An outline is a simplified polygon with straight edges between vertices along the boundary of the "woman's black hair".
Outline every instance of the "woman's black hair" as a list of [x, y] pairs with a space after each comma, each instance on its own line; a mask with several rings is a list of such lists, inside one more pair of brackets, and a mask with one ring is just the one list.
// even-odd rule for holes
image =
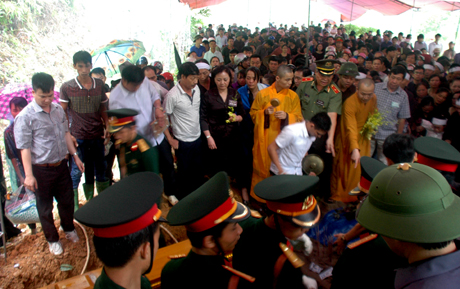
[[232, 76], [230, 68], [227, 68], [229, 67], [222, 65], [224, 66], [219, 66], [214, 69], [211, 74], [210, 90], [213, 89], [217, 89], [217, 84], [216, 86], [215, 80], [216, 76], [221, 73], [227, 73], [229, 77], [229, 82], [228, 87], [232, 86], [231, 85], [231, 82]]

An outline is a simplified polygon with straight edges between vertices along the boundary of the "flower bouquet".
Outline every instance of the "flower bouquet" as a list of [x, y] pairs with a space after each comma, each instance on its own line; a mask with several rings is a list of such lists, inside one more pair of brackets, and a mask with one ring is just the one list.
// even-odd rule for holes
[[363, 127], [360, 133], [365, 139], [371, 140], [372, 136], [374, 136], [376, 133], [379, 127], [384, 124], [383, 117], [378, 111], [379, 110], [375, 109], [374, 113], [371, 113]]

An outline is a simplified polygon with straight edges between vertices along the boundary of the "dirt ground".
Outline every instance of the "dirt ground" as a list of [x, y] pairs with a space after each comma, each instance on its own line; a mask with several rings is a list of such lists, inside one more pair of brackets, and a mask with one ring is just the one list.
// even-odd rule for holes
[[[86, 246], [86, 240], [80, 227], [76, 224], [76, 229], [80, 239], [76, 244], [65, 239], [64, 233], [60, 231], [60, 239], [65, 251], [61, 256], [54, 256], [49, 251], [48, 246], [40, 227], [37, 235], [30, 235], [30, 230], [24, 225], [20, 225], [24, 232], [18, 237], [11, 239], [7, 242], [7, 262], [5, 263], [3, 252], [3, 246], [0, 250], [0, 289], [6, 289], [39, 288], [80, 274], [86, 262], [87, 253]], [[325, 269], [336, 264], [338, 257], [333, 251], [332, 246], [325, 247], [313, 239], [314, 250], [309, 258], [304, 258], [306, 265], [301, 269], [305, 274], [318, 280], [319, 288], [330, 288], [330, 278], [321, 281], [318, 274], [308, 270], [311, 260]], [[91, 228], [83, 226], [87, 232], [91, 251], [89, 261], [85, 272], [93, 270], [102, 266], [95, 253], [92, 241], [93, 233]], [[162, 224], [179, 242], [187, 239], [184, 226], [172, 227], [167, 224]], [[321, 211], [325, 213], [340, 206], [340, 204], [328, 204], [320, 203]], [[166, 216], [170, 208], [165, 198], [161, 205], [162, 215]], [[166, 231], [161, 230], [167, 245], [175, 242]], [[241, 202], [240, 192], [232, 186], [235, 198]], [[69, 271], [62, 271], [61, 266], [68, 264], [74, 268]], [[55, 223], [59, 229], [59, 219]], [[80, 201], [83, 198], [80, 193]]]

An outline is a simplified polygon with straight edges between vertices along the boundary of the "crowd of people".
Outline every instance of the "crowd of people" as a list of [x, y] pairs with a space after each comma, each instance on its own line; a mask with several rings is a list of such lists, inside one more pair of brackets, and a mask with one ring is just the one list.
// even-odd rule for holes
[[[308, 255], [313, 245], [304, 233], [320, 221], [319, 203], [341, 202], [353, 205], [362, 203], [357, 226], [350, 231], [336, 236], [338, 252], [365, 230], [381, 234], [392, 251], [406, 259], [392, 262], [390, 256], [383, 271], [418, 262], [421, 275], [428, 257], [454, 258], [456, 247], [454, 240], [460, 233], [449, 225], [439, 228], [437, 220], [460, 205], [452, 191], [460, 190], [459, 151], [460, 139], [454, 129], [460, 124], [460, 54], [455, 54], [453, 42], [444, 53], [439, 34], [428, 46], [421, 33], [413, 43], [410, 35], [374, 32], [357, 35], [344, 27], [328, 24], [324, 27], [273, 27], [253, 31], [243, 27], [210, 26], [196, 35], [185, 62], [179, 66], [176, 79], [157, 61], [150, 65], [144, 56], [135, 64], [127, 62], [120, 65], [121, 78], [106, 85], [105, 70], [92, 67], [91, 55], [83, 50], [74, 54], [73, 63], [77, 76], [60, 87], [60, 105], [52, 102], [55, 84], [51, 75], [37, 72], [32, 79], [34, 101], [28, 104], [25, 99], [15, 98], [9, 103], [14, 120], [5, 132], [7, 155], [16, 174], [16, 186], [22, 185], [35, 193], [41, 226], [52, 254], [59, 255], [64, 251], [52, 216], [53, 198], [57, 201], [63, 231], [68, 239], [76, 243], [79, 239], [72, 222], [73, 218], [94, 229], [96, 251], [105, 266], [96, 289], [114, 283], [127, 288], [123, 274], [137, 280], [139, 287], [148, 285], [139, 275], [150, 271], [158, 242], [159, 203], [162, 195], [173, 206], [167, 217], [171, 225], [185, 225], [193, 248], [188, 256], [168, 263], [162, 274], [163, 288], [182, 288], [194, 278], [206, 288], [316, 288], [316, 282], [281, 257], [279, 242]], [[385, 191], [369, 185], [380, 170], [384, 176], [378, 178], [378, 184], [389, 192], [395, 187], [398, 195], [431, 189], [442, 191], [425, 199], [444, 196], [442, 207], [431, 209], [414, 195], [386, 203]], [[421, 223], [405, 221], [404, 214], [417, 218], [418, 210], [441, 210], [427, 226], [442, 237], [436, 238], [410, 230], [410, 226], [419, 227]], [[396, 276], [388, 274], [381, 286], [392, 284], [398, 288], [424, 288], [435, 281], [412, 280], [410, 274], [397, 271]], [[305, 175], [302, 161], [309, 155], [319, 155], [325, 168], [318, 176], [312, 171]], [[333, 285], [343, 289], [347, 281], [347, 261], [341, 261]], [[445, 285], [458, 284], [460, 269], [452, 265], [443, 281]], [[381, 226], [373, 213], [415, 235]], [[228, 176], [241, 192], [242, 204], [235, 201], [230, 190]], [[84, 171], [83, 189], [87, 204], [79, 209], [78, 188]], [[112, 169], [116, 157], [119, 162], [121, 181], [114, 183]], [[431, 146], [425, 147], [425, 139], [435, 139]], [[416, 160], [439, 171], [410, 162]], [[93, 199], [95, 188], [100, 196]], [[146, 200], [141, 205], [135, 198]], [[204, 278], [202, 270], [210, 270]], [[413, 206], [412, 211], [401, 207]], [[456, 212], [452, 222], [459, 219]]]

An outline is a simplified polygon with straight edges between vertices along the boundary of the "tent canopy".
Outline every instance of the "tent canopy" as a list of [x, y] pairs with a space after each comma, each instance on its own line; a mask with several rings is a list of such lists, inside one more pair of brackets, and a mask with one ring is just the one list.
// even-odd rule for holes
[[456, 2], [431, 0], [400, 0], [402, 1], [394, 0], [323, 0], [324, 3], [332, 7], [342, 13], [341, 17], [343, 21], [351, 21], [355, 20], [364, 14], [368, 10], [374, 10], [386, 15], [398, 15], [412, 8], [423, 8], [428, 6], [430, 7], [447, 11], [452, 11], [460, 9], [460, 3]]
[[[374, 10], [386, 15], [398, 15], [412, 8], [424, 8], [424, 7], [440, 9], [446, 11], [452, 11], [460, 9], [460, 0], [449, 1], [429, 0], [319, 0], [340, 12], [343, 21], [351, 21], [355, 20], [364, 14], [368, 10]], [[191, 9], [196, 9], [219, 4], [227, 0], [180, 0], [181, 3], [185, 3], [189, 5]]]

